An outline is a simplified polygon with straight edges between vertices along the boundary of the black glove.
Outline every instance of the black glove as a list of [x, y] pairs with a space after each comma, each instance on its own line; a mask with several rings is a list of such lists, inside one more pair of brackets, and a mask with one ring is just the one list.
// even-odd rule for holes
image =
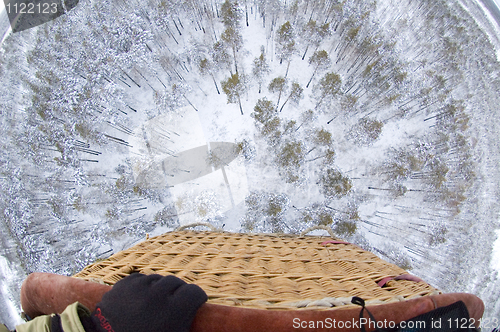
[[96, 308], [91, 317], [97, 331], [104, 332], [165, 332], [169, 331], [176, 332], [188, 332], [199, 307], [207, 301], [207, 295], [200, 287], [193, 284], [188, 284], [174, 276], [133, 274], [116, 283], [112, 289], [104, 295], [101, 302], [97, 304]]

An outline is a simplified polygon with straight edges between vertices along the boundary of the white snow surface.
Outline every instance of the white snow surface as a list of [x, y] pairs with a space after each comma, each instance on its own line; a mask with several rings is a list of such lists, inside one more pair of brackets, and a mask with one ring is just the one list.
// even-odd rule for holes
[[[175, 123], [184, 136], [181, 143], [172, 147], [175, 153], [212, 142], [239, 142], [243, 139], [250, 139], [256, 150], [257, 158], [248, 164], [240, 156], [225, 168], [234, 199], [230, 197], [221, 169], [197, 180], [181, 184], [169, 190], [170, 198], [177, 203], [180, 224], [224, 216], [228, 219], [224, 230], [240, 232], [244, 198], [249, 192], [256, 191], [275, 192], [287, 195], [292, 202], [288, 208], [292, 210], [292, 203], [298, 209], [304, 209], [317, 201], [320, 195], [317, 186], [293, 185], [281, 181], [277, 169], [271, 166], [272, 156], [266, 156], [267, 147], [262, 141], [250, 115], [257, 100], [265, 96], [276, 99], [263, 85], [263, 93], [259, 94], [255, 83], [243, 97], [243, 117], [235, 104], [228, 104], [225, 93], [215, 94], [212, 80], [190, 81], [195, 93], [188, 94], [199, 111], [194, 112], [189, 106], [185, 106], [184, 111], [176, 114], [186, 114], [185, 122]], [[360, 224], [360, 235], [373, 247], [386, 249], [387, 236], [380, 236], [379, 223], [384, 222], [386, 226], [396, 230], [393, 239], [399, 239], [391, 250], [404, 251], [411, 244], [416, 244], [411, 248], [418, 250], [420, 240], [411, 227], [399, 227], [406, 217], [414, 221], [432, 217], [422, 210], [417, 199], [420, 182], [411, 179], [405, 185], [416, 190], [408, 193], [395, 204], [388, 200], [385, 191], [366, 190], [366, 185], [376, 187], [381, 185], [381, 180], [373, 175], [371, 167], [386, 158], [389, 149], [403, 148], [420, 137], [435, 124], [435, 120], [423, 121], [429, 115], [423, 113], [408, 119], [387, 121], [380, 136], [372, 145], [359, 146], [346, 139], [345, 132], [331, 130], [335, 147], [337, 168], [352, 179], [354, 191], [366, 200], [359, 202], [359, 212], [361, 219], [375, 222]], [[250, 15], [250, 26], [243, 29], [244, 48], [239, 55], [240, 69], [249, 74], [252, 60], [259, 55], [261, 45], [265, 46], [272, 71], [267, 78], [285, 75], [286, 65], [280, 65], [273, 51], [273, 38], [266, 39], [267, 30], [263, 28], [257, 15]], [[11, 325], [14, 320], [15, 312], [19, 309], [9, 288], [12, 281], [8, 276], [13, 274], [12, 270], [17, 268], [0, 255], [0, 291], [5, 302]], [[150, 118], [143, 118], [134, 123], [134, 134], [121, 136], [131, 144], [126, 157], [131, 159], [146, 155], [146, 144], [142, 141], [143, 129], [155, 121], [162, 121], [162, 116]], [[307, 82], [313, 71], [306, 61], [295, 59], [287, 75], [300, 82]], [[283, 119], [298, 119], [303, 109], [314, 108], [314, 101], [308, 92], [298, 108], [289, 104], [280, 115]], [[488, 266], [500, 272], [500, 229], [496, 229], [496, 242], [486, 244], [492, 249]], [[426, 268], [440, 264], [434, 260], [441, 254], [437, 253], [421, 264], [415, 273], [432, 282], [439, 282], [440, 275], [425, 275]], [[115, 252], [135, 243], [137, 239], [123, 237], [113, 243], [103, 244], [102, 251], [110, 249]], [[154, 106], [147, 88], [136, 89], [134, 99], [141, 102], [143, 111]], [[469, 287], [466, 291], [475, 291], [485, 277], [474, 275], [471, 279], [450, 288]], [[303, 182], [318, 177], [318, 167], [312, 162], [304, 166]], [[492, 44], [497, 46], [496, 41], [499, 35], [488, 23], [479, 21], [479, 25], [488, 35]], [[332, 128], [325, 124], [331, 118], [326, 114], [319, 113], [315, 129]], [[483, 191], [484, 207], [488, 202], [494, 205], [494, 187]], [[196, 212], [194, 205], [187, 206], [185, 212], [178, 206], [183, 199], [207, 210], [201, 214]], [[97, 157], [101, 161], [107, 158], [113, 159], [110, 164], [118, 164], [123, 156], [108, 155]], [[484, 151], [478, 154], [478, 159], [488, 165], [494, 165], [495, 161], [485, 160], [489, 158]], [[161, 226], [154, 229], [150, 235], [156, 235], [172, 228]], [[490, 314], [500, 312], [496, 301], [488, 309]], [[476, 291], [477, 293], [494, 292], [500, 289], [487, 287]], [[470, 129], [471, 136], [481, 130], [482, 123]], [[473, 16], [476, 12], [464, 0], [462, 4]], [[355, 125], [355, 121], [347, 118], [340, 119], [348, 124], [344, 128]], [[488, 286], [497, 283], [496, 275], [492, 272]], [[157, 203], [146, 203], [147, 209], [156, 209]], [[411, 251], [408, 255], [412, 260], [418, 260], [418, 255]], [[446, 252], [448, 248], [446, 243], [437, 249]], [[478, 137], [479, 145], [490, 138]], [[407, 215], [400, 215], [405, 209], [412, 210]], [[161, 154], [155, 154], [153, 158], [166, 158]], [[225, 74], [218, 77], [219, 82], [225, 78]], [[441, 215], [436, 220], [446, 220]], [[384, 114], [379, 114], [380, 119], [384, 120]], [[322, 76], [318, 75], [313, 84]]]
[[493, 249], [491, 262], [491, 266], [496, 269], [500, 272], [500, 229], [495, 231], [497, 238], [497, 239], [494, 244]]
[[15, 325], [23, 323], [23, 322], [19, 314], [20, 312], [20, 305], [17, 299], [18, 298], [17, 294], [13, 294], [13, 290], [11, 287], [19, 283], [17, 269], [14, 262], [10, 262], [4, 256], [0, 256], [0, 315], [5, 321], [0, 323], [7, 324], [10, 329], [13, 329]]

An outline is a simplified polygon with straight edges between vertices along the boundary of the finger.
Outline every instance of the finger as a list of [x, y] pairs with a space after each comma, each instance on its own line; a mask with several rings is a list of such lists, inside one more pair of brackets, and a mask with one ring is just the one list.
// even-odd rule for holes
[[188, 306], [192, 306], [196, 308], [196, 309], [208, 300], [207, 295], [203, 289], [198, 286], [194, 284], [185, 284], [177, 289], [173, 295], [172, 299], [175, 299], [176, 303], [179, 303], [179, 306], [185, 305]]
[[145, 279], [142, 282], [143, 285], [149, 287], [153, 287], [156, 283], [164, 278], [164, 276], [157, 274], [153, 274], [151, 275], [147, 275]]
[[143, 278], [147, 276], [146, 275], [139, 273], [134, 273], [118, 281], [113, 287], [113, 289], [119, 289], [123, 287], [129, 287], [127, 286], [133, 283], [136, 283]]
[[184, 281], [172, 275], [171, 275], [163, 277], [160, 281], [159, 279], [154, 286], [155, 292], [161, 293], [163, 297], [164, 296], [170, 296], [174, 294], [176, 290], [184, 285], [187, 285]]
[[162, 278], [162, 276], [157, 274], [151, 275], [147, 275], [138, 273], [134, 273], [119, 281], [114, 285], [113, 289], [120, 291], [128, 289], [134, 289], [137, 291], [141, 290], [142, 291], [146, 290], [146, 289], [151, 287], [154, 283]]

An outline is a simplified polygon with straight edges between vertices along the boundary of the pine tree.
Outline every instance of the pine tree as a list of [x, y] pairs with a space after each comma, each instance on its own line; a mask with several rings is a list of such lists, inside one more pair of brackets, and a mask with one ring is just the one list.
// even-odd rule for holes
[[351, 180], [347, 177], [343, 176], [338, 170], [332, 169], [327, 169], [326, 174], [323, 174], [320, 179], [320, 183], [322, 192], [326, 197], [333, 198], [331, 197], [339, 198], [344, 196], [348, 194], [352, 188], [352, 184]]
[[330, 72], [325, 75], [319, 82], [316, 86], [315, 90], [319, 91], [319, 100], [316, 106], [317, 109], [322, 103], [332, 101], [335, 96], [339, 93], [341, 86], [342, 82], [340, 76], [337, 74]]
[[282, 167], [290, 167], [299, 168], [303, 161], [304, 157], [304, 147], [302, 142], [298, 141], [287, 141], [283, 144], [282, 144], [276, 156], [278, 165]]
[[306, 41], [306, 48], [302, 56], [302, 60], [304, 60], [308, 50], [311, 45], [315, 46], [315, 52], [322, 41], [326, 39], [331, 34], [330, 27], [329, 23], [325, 23], [322, 25], [318, 26], [316, 21], [310, 19], [307, 24], [304, 26], [303, 30], [302, 39]]
[[220, 13], [221, 19], [223, 23], [226, 28], [232, 28], [236, 30], [238, 29], [240, 18], [241, 20], [241, 13], [238, 7], [239, 7], [237, 0], [233, 2], [229, 0], [226, 0], [221, 7]]
[[349, 132], [348, 137], [353, 139], [354, 143], [361, 145], [368, 145], [372, 144], [376, 140], [377, 140], [381, 133], [382, 132], [383, 124], [381, 121], [371, 119], [367, 117], [364, 117], [359, 120], [357, 124], [352, 127], [350, 134]]
[[271, 101], [267, 100], [266, 98], [262, 98], [257, 101], [257, 103], [254, 108], [254, 112], [251, 115], [255, 120], [263, 124], [269, 121], [274, 115], [274, 108]]
[[302, 57], [303, 61], [305, 57], [310, 45], [312, 41], [312, 39], [315, 34], [317, 27], [316, 21], [314, 20], [309, 20], [306, 24], [302, 29], [302, 33], [301, 37], [306, 41], [306, 48]]
[[199, 69], [201, 74], [204, 75], [210, 75], [212, 78], [216, 88], [218, 94], [220, 94], [220, 92], [216, 81], [214, 76], [213, 69], [214, 68], [213, 65], [208, 59], [204, 58], [200, 60], [199, 65]]
[[287, 80], [283, 77], [279, 76], [281, 77], [274, 78], [270, 83], [268, 87], [268, 90], [272, 93], [278, 93], [278, 99], [276, 107], [276, 111], [278, 109], [281, 96], [284, 91], [285, 93], [287, 88], [286, 85]]
[[228, 103], [238, 103], [240, 110], [242, 116], [243, 112], [241, 102], [241, 96], [246, 90], [245, 77], [236, 73], [221, 83], [223, 91], [227, 94]]
[[288, 101], [291, 100], [296, 104], [300, 103], [299, 102], [303, 97], [303, 89], [298, 83], [294, 82], [293, 82], [291, 86], [291, 90], [290, 93], [280, 109], [280, 113], [281, 112]]
[[237, 28], [232, 27], [228, 27], [223, 33], [221, 36], [222, 41], [223, 41], [232, 49], [235, 68], [236, 73], [238, 73], [237, 59], [236, 54], [240, 49], [243, 43], [243, 40], [241, 35], [237, 29]]
[[351, 94], [345, 94], [343, 95], [342, 95], [340, 103], [342, 111], [346, 113], [350, 112], [355, 110], [355, 106], [359, 98]]
[[321, 130], [316, 130], [315, 135], [313, 138], [316, 145], [320, 145], [329, 146], [332, 144], [332, 137], [331, 133], [324, 129], [319, 129]]
[[313, 73], [309, 81], [306, 86], [306, 88], [308, 88], [314, 76], [319, 69], [323, 69], [322, 70], [326, 69], [330, 66], [331, 62], [327, 52], [324, 50], [320, 50], [322, 51], [315, 51], [313, 55], [311, 56], [309, 60], [309, 64], [315, 65]]
[[256, 79], [259, 85], [259, 93], [261, 93], [261, 88], [263, 81], [265, 75], [270, 72], [270, 69], [265, 57], [263, 47], [261, 47], [261, 52], [260, 56], [254, 59], [252, 71], [253, 75]]
[[212, 51], [212, 58], [215, 65], [220, 68], [224, 68], [227, 69], [231, 72], [231, 62], [230, 55], [226, 52], [226, 48], [223, 44], [222, 42], [218, 41], [218, 42], [214, 43]]
[[[276, 40], [278, 45], [277, 46], [277, 53], [280, 60], [280, 64], [285, 60], [287, 60], [289, 66], [291, 59], [291, 57], [295, 51], [295, 44], [293, 28], [289, 21], [286, 21], [278, 30]], [[287, 72], [288, 68], [287, 66]]]

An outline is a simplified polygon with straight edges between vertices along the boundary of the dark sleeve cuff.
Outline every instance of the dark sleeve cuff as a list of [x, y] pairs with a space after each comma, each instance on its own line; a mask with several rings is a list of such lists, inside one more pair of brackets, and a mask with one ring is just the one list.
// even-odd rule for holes
[[[90, 317], [83, 312], [79, 310], [78, 315], [78, 316], [83, 327], [86, 332], [98, 332], [95, 328], [95, 326], [92, 321]], [[51, 316], [50, 331], [53, 332], [65, 332], [63, 329], [60, 316], [56, 314], [56, 315]]]
[[52, 316], [51, 319], [50, 331], [53, 332], [64, 332], [62, 328], [61, 320], [60, 316], [56, 314], [57, 315]]
[[96, 329], [94, 324], [89, 316], [80, 316], [80, 319], [83, 326], [86, 332], [98, 332]]

